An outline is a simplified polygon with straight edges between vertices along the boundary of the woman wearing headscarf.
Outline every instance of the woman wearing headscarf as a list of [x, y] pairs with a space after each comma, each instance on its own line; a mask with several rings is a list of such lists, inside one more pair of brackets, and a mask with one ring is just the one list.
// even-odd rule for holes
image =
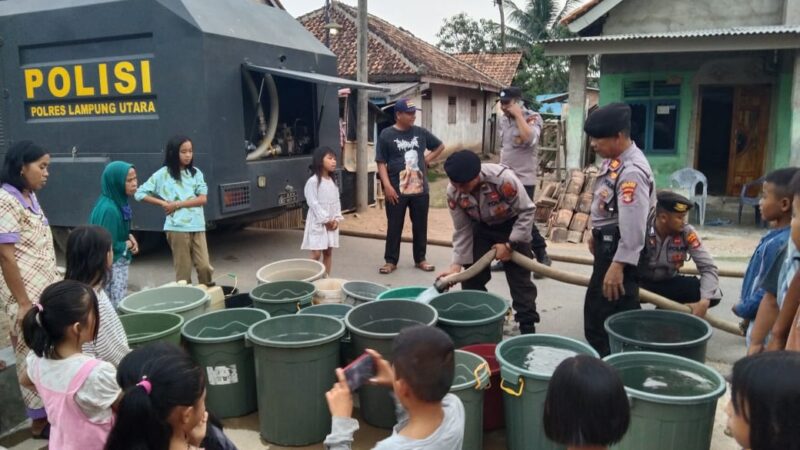
[[133, 195], [136, 191], [138, 183], [135, 169], [129, 162], [115, 161], [107, 165], [101, 177], [101, 193], [90, 215], [89, 224], [98, 225], [108, 230], [112, 237], [113, 260], [112, 273], [105, 288], [111, 302], [116, 309], [127, 293], [128, 273], [131, 257], [139, 252], [138, 243], [130, 231], [132, 212], [128, 202], [128, 197]]

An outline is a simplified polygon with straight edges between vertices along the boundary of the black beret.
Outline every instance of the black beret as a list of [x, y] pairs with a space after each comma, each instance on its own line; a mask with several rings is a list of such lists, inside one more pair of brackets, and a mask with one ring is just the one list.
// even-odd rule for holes
[[501, 100], [506, 100], [514, 98], [522, 98], [522, 91], [519, 87], [511, 86], [502, 90], [499, 95]]
[[693, 202], [681, 195], [670, 191], [659, 191], [657, 194], [657, 207], [666, 211], [678, 213], [683, 213], [689, 211], [693, 206]]
[[446, 160], [444, 164], [444, 169], [449, 179], [454, 182], [459, 183], [465, 183], [470, 181], [479, 175], [481, 168], [481, 161], [479, 156], [470, 150], [461, 150], [450, 155]]
[[631, 111], [630, 106], [624, 103], [612, 103], [596, 110], [588, 116], [585, 122], [584, 130], [590, 137], [599, 138], [613, 137], [623, 131], [630, 130], [631, 124]]

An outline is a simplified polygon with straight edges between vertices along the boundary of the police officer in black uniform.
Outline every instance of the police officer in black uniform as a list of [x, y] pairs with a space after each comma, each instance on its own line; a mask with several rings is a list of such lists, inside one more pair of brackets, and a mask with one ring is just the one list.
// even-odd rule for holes
[[638, 290], [639, 286], [637, 268], [644, 245], [648, 218], [656, 204], [655, 184], [650, 166], [643, 153], [630, 138], [631, 108], [625, 103], [614, 103], [598, 109], [588, 116], [584, 127], [594, 151], [604, 159], [595, 186], [591, 210], [592, 236], [587, 243], [594, 256], [593, 270], [584, 305], [584, 329], [586, 339], [602, 357], [610, 353], [608, 338], [603, 322], [613, 313], [640, 308]]

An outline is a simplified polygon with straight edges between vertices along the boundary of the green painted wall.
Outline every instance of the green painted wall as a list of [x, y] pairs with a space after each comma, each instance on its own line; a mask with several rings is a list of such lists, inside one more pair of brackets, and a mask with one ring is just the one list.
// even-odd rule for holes
[[600, 104], [602, 105], [623, 100], [623, 85], [624, 81], [649, 80], [660, 80], [680, 78], [681, 82], [677, 142], [677, 151], [673, 153], [646, 153], [654, 173], [657, 186], [664, 187], [668, 186], [669, 175], [673, 172], [687, 166], [688, 138], [694, 100], [691, 86], [694, 72], [689, 71], [681, 72], [653, 72], [618, 74], [602, 75], [600, 79]]

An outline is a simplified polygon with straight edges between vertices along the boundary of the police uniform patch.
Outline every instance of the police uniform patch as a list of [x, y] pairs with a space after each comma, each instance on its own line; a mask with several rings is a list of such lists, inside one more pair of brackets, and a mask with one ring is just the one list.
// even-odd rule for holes
[[695, 249], [701, 246], [701, 242], [699, 238], [695, 232], [691, 232], [687, 237], [687, 241], [692, 248]]
[[675, 203], [673, 207], [673, 208], [675, 211], [680, 213], [685, 212], [688, 210], [688, 205], [687, 205], [683, 203]]
[[517, 189], [513, 182], [505, 182], [501, 185], [500, 189], [504, 197], [509, 198], [511, 198], [516, 197], [517, 193]]
[[471, 205], [471, 203], [469, 199], [467, 198], [462, 198], [460, 202], [460, 207], [463, 209], [469, 209]]
[[609, 168], [613, 171], [615, 171], [620, 167], [621, 163], [618, 159], [613, 159], [609, 164]]
[[492, 216], [501, 218], [506, 216], [508, 212], [508, 206], [504, 204], [501, 204], [492, 209]]
[[491, 191], [488, 196], [489, 201], [492, 202], [497, 202], [500, 200], [500, 196], [498, 192], [496, 191]]
[[621, 192], [620, 197], [624, 204], [628, 204], [633, 203], [635, 196], [635, 191], [637, 186], [637, 182], [633, 181], [626, 181], [621, 184]]
[[609, 175], [610, 178], [612, 179], [616, 179], [618, 177], [618, 173], [616, 172], [611, 172]]

